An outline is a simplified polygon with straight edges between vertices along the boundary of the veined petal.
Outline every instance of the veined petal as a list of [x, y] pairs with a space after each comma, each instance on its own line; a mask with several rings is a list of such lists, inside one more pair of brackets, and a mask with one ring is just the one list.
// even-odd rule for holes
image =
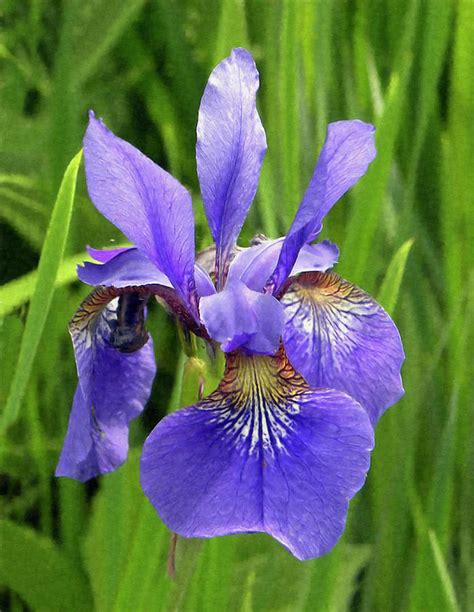
[[194, 227], [191, 198], [190, 194], [179, 182], [130, 144], [117, 137], [91, 112], [89, 124], [84, 140], [84, 152], [87, 184], [90, 197], [97, 209], [123, 232], [133, 243], [137, 245], [168, 278], [184, 302], [197, 315], [194, 294]]
[[232, 283], [227, 283], [223, 291], [211, 296], [201, 298], [200, 305], [201, 318], [211, 338], [221, 343], [221, 347], [224, 352], [230, 352], [240, 348], [252, 352], [262, 354], [273, 354], [277, 350], [284, 327], [284, 316], [282, 306], [273, 296], [250, 290], [242, 281], [236, 281]]
[[322, 149], [313, 175], [282, 247], [277, 266], [268, 284], [273, 288], [273, 293], [277, 294], [288, 277], [303, 245], [314, 240], [321, 230], [323, 219], [332, 207], [366, 172], [376, 153], [374, 139], [374, 127], [370, 124], [356, 120], [352, 121], [341, 121], [329, 124], [326, 141]]
[[280, 351], [275, 357], [229, 355], [223, 380], [215, 392], [194, 406], [171, 414], [158, 424], [145, 442], [141, 463], [141, 485], [159, 514], [170, 529], [185, 537], [205, 537], [246, 532], [266, 532], [278, 540], [301, 560], [322, 555], [334, 546], [344, 530], [349, 501], [363, 485], [369, 465], [370, 450], [373, 446], [373, 431], [366, 413], [359, 404], [343, 393], [328, 389], [312, 391], [301, 376], [297, 374]]
[[266, 150], [266, 137], [256, 107], [256, 95], [259, 85], [259, 76], [253, 58], [245, 49], [233, 49], [231, 56], [222, 61], [212, 72], [202, 98], [199, 112], [196, 153], [198, 173], [205, 210], [212, 235], [216, 244], [216, 275], [218, 287], [222, 287], [228, 255], [235, 243], [257, 189], [260, 170]]
[[367, 410], [373, 426], [387, 408], [400, 399], [404, 392], [400, 372], [404, 357], [403, 348], [398, 330], [389, 316], [378, 303], [362, 290], [342, 279], [336, 273], [306, 273], [295, 279], [281, 299], [286, 313], [286, 323], [283, 335], [283, 341], [286, 352], [293, 366], [303, 375], [310, 385], [318, 387], [330, 387], [344, 391], [357, 400]]
[[[78, 267], [77, 273], [81, 281], [87, 284], [95, 286], [112, 286], [118, 288], [130, 286], [159, 285], [170, 288], [174, 287], [170, 281], [145, 254], [135, 248], [128, 248], [124, 250], [120, 250], [112, 257], [104, 256], [104, 263], [98, 264], [87, 262]], [[199, 265], [195, 263], [195, 281], [198, 295], [210, 295], [216, 292], [211, 279], [206, 271]], [[90, 254], [94, 257], [95, 249], [89, 249]], [[103, 257], [103, 250], [98, 256]]]
[[173, 285], [165, 274], [164, 274], [152, 263], [148, 257], [135, 248], [130, 248], [101, 264], [96, 264], [89, 262], [85, 262], [82, 266], [78, 266], [77, 272], [80, 280], [85, 283], [91, 285], [96, 286], [100, 285], [119, 288], [131, 286], [150, 285], [163, 285], [172, 289]]
[[150, 394], [156, 370], [152, 341], [144, 329], [145, 305], [149, 294], [145, 288], [110, 289], [98, 288], [83, 303], [69, 325], [74, 347], [79, 381], [76, 391], [65, 441], [56, 471], [56, 476], [66, 476], [83, 482], [99, 474], [112, 471], [122, 464], [128, 454], [128, 423], [142, 412]]
[[[242, 281], [252, 290], [261, 291], [277, 263], [285, 237], [273, 240], [267, 240], [258, 245], [243, 249], [236, 255], [229, 268], [228, 281], [230, 283], [237, 279]], [[337, 263], [340, 251], [335, 243], [325, 240], [314, 245], [304, 245], [299, 253], [290, 275], [292, 276], [309, 271], [326, 271]]]
[[118, 255], [125, 252], [129, 250], [134, 247], [123, 247], [107, 249], [96, 249], [88, 245], [86, 249], [89, 255], [96, 261], [102, 263], [106, 263]]

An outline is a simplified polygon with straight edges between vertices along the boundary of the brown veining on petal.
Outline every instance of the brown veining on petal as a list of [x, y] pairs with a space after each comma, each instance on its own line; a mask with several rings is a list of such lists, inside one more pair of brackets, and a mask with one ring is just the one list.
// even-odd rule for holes
[[241, 352], [235, 352], [227, 355], [224, 374], [217, 390], [203, 401], [219, 402], [232, 397], [232, 401], [235, 405], [244, 407], [250, 404], [259, 403], [280, 404], [299, 394], [303, 393], [309, 389], [308, 385], [301, 375], [291, 366], [282, 346], [274, 356], [262, 355], [247, 355]]
[[290, 308], [295, 304], [299, 308], [307, 306], [312, 309], [318, 305], [330, 311], [339, 312], [344, 309], [356, 315], [359, 311], [363, 314], [367, 314], [371, 311], [378, 308], [377, 304], [371, 300], [363, 290], [342, 278], [334, 272], [307, 272], [289, 280], [282, 295], [279, 299], [285, 307]]
[[326, 298], [336, 297], [339, 299], [344, 299], [352, 296], [356, 298], [363, 295], [362, 290], [342, 278], [334, 272], [304, 272], [293, 279], [286, 291], [289, 292], [297, 288], [303, 293], [306, 291], [311, 292], [312, 299], [319, 299], [323, 300]]
[[208, 338], [205, 328], [197, 323], [180, 300], [173, 289], [162, 285], [145, 285], [143, 286], [132, 286], [120, 288], [99, 286], [94, 289], [83, 301], [69, 323], [69, 329], [71, 334], [80, 332], [91, 325], [95, 319], [110, 302], [115, 298], [129, 294], [135, 294], [147, 300], [153, 295], [174, 316], [175, 316], [191, 331], [195, 334], [204, 338]]
[[145, 298], [151, 295], [149, 288], [144, 286], [138, 287], [129, 287], [118, 289], [118, 288], [98, 286], [94, 289], [81, 303], [78, 309], [73, 316], [69, 323], [69, 329], [71, 333], [79, 332], [88, 327], [104, 308], [108, 304], [115, 298], [128, 293], [136, 293]]

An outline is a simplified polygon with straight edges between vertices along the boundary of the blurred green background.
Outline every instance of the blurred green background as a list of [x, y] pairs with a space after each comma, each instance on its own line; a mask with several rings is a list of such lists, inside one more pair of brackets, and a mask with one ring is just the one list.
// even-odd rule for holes
[[[3, 0], [0, 6], [0, 321], [0, 404], [4, 408], [0, 453], [0, 610], [211, 611], [474, 610], [473, 364], [474, 252], [474, 4], [469, 0], [62, 0]], [[261, 74], [259, 106], [269, 145], [258, 194], [240, 241], [244, 245], [257, 230], [273, 237], [285, 233], [312, 172], [329, 121], [354, 117], [376, 123], [378, 156], [364, 179], [329, 215], [323, 232], [342, 247], [338, 272], [378, 297], [399, 324], [407, 355], [403, 373], [407, 396], [384, 416], [376, 431], [377, 444], [366, 486], [351, 505], [346, 533], [327, 557], [301, 564], [268, 536], [253, 535], [178, 542], [176, 581], [166, 575], [169, 534], [139, 489], [137, 460], [144, 436], [166, 411], [196, 398], [193, 375], [179, 351], [175, 327], [162, 310], [153, 310], [150, 326], [154, 334], [159, 372], [146, 413], [131, 429], [131, 457], [123, 469], [85, 485], [52, 477], [66, 428], [77, 376], [66, 324], [87, 290], [75, 280], [75, 264], [83, 259], [85, 243], [104, 248], [124, 239], [88, 202], [82, 167], [67, 235], [75, 167], [71, 167], [44, 242], [56, 195], [68, 162], [80, 148], [89, 107], [105, 118], [109, 126], [178, 177], [194, 194], [198, 245], [211, 244], [198, 193], [194, 151], [198, 104], [208, 73], [235, 46], [246, 46], [254, 55]], [[34, 273], [43, 248], [41, 271]]]

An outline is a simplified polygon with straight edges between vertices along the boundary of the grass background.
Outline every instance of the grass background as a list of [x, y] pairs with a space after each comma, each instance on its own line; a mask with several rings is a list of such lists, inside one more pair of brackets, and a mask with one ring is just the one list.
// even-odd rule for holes
[[[243, 610], [337, 610], [474, 610], [474, 496], [473, 415], [474, 201], [474, 3], [470, 0], [62, 0], [3, 0], [0, 9], [0, 287], [0, 403], [3, 408], [0, 449], [0, 610]], [[82, 259], [85, 243], [102, 248], [123, 240], [88, 201], [81, 167], [73, 200], [77, 156], [70, 166], [56, 198], [67, 165], [80, 148], [90, 107], [114, 129], [179, 178], [194, 194], [198, 245], [211, 243], [199, 198], [194, 155], [197, 108], [209, 72], [235, 46], [245, 46], [253, 52], [261, 74], [259, 108], [270, 144], [256, 200], [240, 241], [244, 245], [257, 230], [276, 237], [287, 229], [312, 171], [329, 121], [356, 117], [376, 124], [378, 157], [361, 183], [329, 214], [323, 233], [343, 247], [337, 271], [373, 294], [390, 310], [402, 332], [407, 356], [403, 372], [407, 396], [380, 420], [369, 481], [351, 505], [347, 531], [332, 553], [301, 564], [265, 535], [234, 536], [206, 541], [179, 541], [175, 582], [165, 572], [169, 535], [138, 487], [138, 456], [145, 434], [167, 410], [194, 400], [193, 371], [177, 351], [177, 334], [171, 321], [158, 308], [151, 314], [159, 371], [151, 400], [142, 419], [131, 429], [132, 456], [123, 468], [86, 486], [53, 477], [77, 380], [66, 325], [87, 290], [75, 280], [74, 264]]]

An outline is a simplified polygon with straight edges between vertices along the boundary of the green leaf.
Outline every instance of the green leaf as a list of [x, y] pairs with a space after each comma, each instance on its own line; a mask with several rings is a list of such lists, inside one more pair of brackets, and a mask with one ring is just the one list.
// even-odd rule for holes
[[[35, 270], [11, 281], [0, 288], [0, 318], [9, 314], [24, 304], [31, 300], [37, 284], [38, 274], [38, 270]], [[65, 258], [59, 267], [55, 282], [55, 288], [66, 285], [77, 279], [76, 268], [78, 264], [85, 260], [90, 260], [89, 255], [86, 252]]]
[[35, 187], [36, 183], [35, 179], [30, 177], [26, 175], [18, 174], [5, 174], [1, 173], [0, 176], [0, 185], [9, 185], [23, 188], [27, 189]]
[[419, 93], [416, 108], [417, 117], [409, 165], [409, 173], [407, 183], [407, 188], [411, 192], [414, 188], [420, 155], [431, 115], [436, 104], [437, 90], [443, 67], [443, 63], [446, 57], [445, 52], [448, 45], [452, 13], [455, 5], [451, 2], [440, 2], [437, 0], [428, 0], [424, 15], [425, 20], [423, 34], [421, 69], [419, 75]]
[[280, 63], [281, 67], [279, 87], [280, 105], [280, 136], [281, 162], [283, 193], [283, 218], [285, 227], [289, 227], [299, 202], [300, 194], [299, 166], [300, 160], [300, 128], [298, 66], [299, 55], [298, 40], [298, 23], [297, 16], [298, 8], [295, 3], [290, 0], [284, 0], [282, 6], [282, 17], [280, 47]]
[[44, 231], [45, 223], [43, 218], [36, 214], [27, 211], [16, 202], [2, 197], [1, 188], [0, 191], [0, 221], [5, 222], [14, 229], [16, 233], [28, 242], [35, 251], [40, 251], [44, 238]]
[[64, 53], [68, 52], [70, 59], [74, 60], [73, 78], [78, 84], [86, 81], [97, 69], [100, 63], [121, 36], [125, 29], [129, 27], [134, 17], [141, 10], [145, 0], [130, 0], [126, 2], [119, 0], [97, 0], [93, 3], [74, 0], [67, 5], [68, 15], [67, 24], [69, 40], [64, 39], [63, 44]]
[[4, 432], [6, 428], [16, 421], [34, 361], [38, 346], [50, 307], [59, 266], [65, 247], [73, 206], [77, 175], [82, 155], [82, 150], [73, 159], [67, 168], [55, 203], [39, 263], [35, 289], [31, 302], [20, 349], [16, 371], [10, 388], [10, 392], [0, 425], [0, 432]]
[[328, 610], [332, 612], [348, 610], [352, 596], [357, 588], [357, 576], [370, 560], [371, 548], [367, 545], [351, 545], [346, 543], [347, 538], [345, 535], [332, 551], [320, 558], [313, 560], [307, 564], [310, 570], [305, 596], [302, 598], [301, 609], [308, 612], [315, 610]]
[[410, 503], [419, 542], [419, 549], [417, 557], [417, 571], [411, 591], [409, 611], [414, 612], [423, 609], [436, 609], [449, 610], [456, 612], [460, 609], [457, 600], [455, 591], [439, 540], [434, 529], [430, 528], [419, 499], [413, 487], [409, 491]]
[[373, 245], [377, 232], [386, 190], [395, 155], [395, 147], [403, 121], [403, 111], [407, 100], [409, 79], [413, 62], [412, 48], [414, 43], [419, 10], [419, 1], [413, 0], [405, 18], [406, 26], [401, 40], [395, 65], [385, 97], [382, 113], [376, 122], [376, 136], [377, 156], [363, 179], [354, 191], [354, 205], [351, 210], [351, 217], [344, 246], [342, 251], [351, 255], [349, 263], [345, 265], [345, 274], [357, 283], [362, 283], [369, 288], [377, 271], [376, 267], [368, 265], [373, 249]]
[[410, 239], [403, 244], [397, 251], [393, 257], [389, 265], [377, 297], [378, 300], [389, 313], [393, 314], [396, 305], [401, 284], [407, 261], [414, 239]]
[[232, 47], [248, 47], [248, 41], [245, 8], [245, 4], [244, 0], [222, 0], [221, 5], [221, 10], [218, 27], [216, 44], [213, 59], [213, 64], [216, 65], [225, 57], [229, 55]]
[[43, 206], [39, 202], [11, 187], [2, 187], [0, 182], [0, 216], [15, 229], [16, 232], [32, 245], [35, 250], [40, 251], [43, 243], [46, 229], [47, 219], [47, 212]]
[[[37, 283], [38, 274], [38, 270], [35, 270], [11, 281], [0, 288], [0, 318], [9, 314], [24, 304], [31, 300]], [[60, 263], [54, 285], [57, 288], [65, 286], [77, 280], [77, 265], [87, 261], [93, 260], [86, 251], [78, 254], [67, 257]], [[119, 248], [130, 246], [129, 244], [122, 243], [113, 246]]]
[[371, 556], [371, 549], [370, 545], [345, 545], [342, 551], [342, 555], [337, 570], [334, 586], [330, 594], [331, 598], [331, 604], [330, 609], [335, 612], [342, 612], [351, 609], [351, 601], [358, 587], [358, 576], [367, 564]]
[[428, 532], [429, 541], [440, 583], [443, 589], [447, 605], [448, 605], [450, 610], [456, 612], [459, 610], [454, 589], [438, 540], [434, 531], [430, 529]]
[[116, 471], [103, 477], [101, 489], [95, 499], [84, 548], [85, 563], [89, 573], [98, 610], [129, 610], [144, 611], [154, 609], [157, 599], [163, 601], [172, 583], [166, 574], [166, 569], [169, 533], [158, 517], [154, 509], [139, 487], [139, 454], [132, 451], [123, 467]]
[[34, 611], [69, 610], [93, 610], [92, 595], [87, 579], [79, 567], [70, 560], [52, 540], [40, 535], [31, 529], [8, 520], [0, 520], [0, 584], [17, 593]]

